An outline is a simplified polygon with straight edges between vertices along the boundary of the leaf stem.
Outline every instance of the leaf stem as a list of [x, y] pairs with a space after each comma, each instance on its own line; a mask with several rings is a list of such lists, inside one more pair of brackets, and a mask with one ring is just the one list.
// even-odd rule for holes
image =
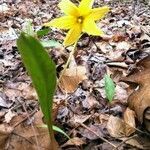
[[[54, 136], [54, 132], [52, 126], [53, 125], [53, 122], [52, 122], [52, 117], [49, 119], [49, 121], [47, 122], [48, 130], [49, 131], [49, 137], [50, 137], [50, 148], [51, 148], [51, 150], [57, 150], [57, 143]], [[52, 115], [51, 115], [52, 116]]]

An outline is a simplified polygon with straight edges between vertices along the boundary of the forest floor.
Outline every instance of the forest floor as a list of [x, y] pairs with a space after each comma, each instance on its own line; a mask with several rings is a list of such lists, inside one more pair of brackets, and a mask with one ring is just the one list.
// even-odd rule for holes
[[[59, 127], [67, 133], [72, 138], [69, 140], [64, 136], [59, 133], [54, 134], [61, 149], [68, 150], [106, 150], [117, 149], [121, 150], [126, 149], [150, 149], [150, 69], [150, 4], [142, 2], [135, 3], [128, 1], [123, 2], [107, 0], [103, 2], [99, 0], [95, 0], [94, 7], [108, 5], [111, 9], [106, 18], [98, 22], [98, 26], [104, 31], [106, 35], [102, 37], [95, 37], [84, 34], [78, 43], [77, 49], [71, 62], [63, 77], [62, 81], [57, 89], [54, 99], [53, 116], [55, 125]], [[16, 46], [16, 41], [19, 35], [20, 31], [24, 30], [26, 23], [31, 20], [35, 30], [41, 29], [43, 24], [61, 15], [58, 6], [58, 0], [36, 0], [32, 1], [12, 0], [0, 0], [0, 81], [0, 150], [18, 150], [22, 149], [39, 150], [49, 150], [49, 137], [47, 129], [38, 127], [43, 123], [43, 116], [39, 106], [36, 93], [22, 63], [21, 58]], [[47, 49], [56, 64], [58, 78], [63, 67], [66, 62], [72, 47], [64, 48], [61, 44], [65, 36], [65, 32], [57, 29], [52, 29], [48, 35], [42, 39], [46, 40], [51, 39], [61, 42], [58, 47]], [[113, 100], [110, 104], [106, 98], [104, 84], [104, 74], [109, 74], [115, 83], [115, 95]], [[74, 4], [78, 2], [73, 0]]]

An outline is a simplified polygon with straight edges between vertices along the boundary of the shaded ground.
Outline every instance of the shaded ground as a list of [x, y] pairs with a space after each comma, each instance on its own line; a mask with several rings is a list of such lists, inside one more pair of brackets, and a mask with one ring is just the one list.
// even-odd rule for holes
[[[113, 2], [109, 1], [108, 4], [112, 9], [108, 16], [98, 24], [106, 34], [104, 38], [98, 37], [90, 37], [85, 34], [82, 36], [73, 59], [67, 71], [69, 73], [64, 75], [62, 82], [57, 90], [54, 100], [54, 116], [55, 124], [61, 128], [69, 135], [73, 138], [73, 142], [69, 141], [62, 135], [56, 133], [56, 138], [62, 149], [72, 150], [77, 149], [91, 150], [106, 149], [113, 149], [112, 145], [116, 145], [122, 144], [117, 148], [122, 149], [150, 149], [149, 140], [149, 135], [144, 126], [142, 126], [138, 120], [138, 113], [127, 109], [130, 93], [134, 91], [127, 83], [119, 81], [131, 73], [137, 68], [139, 61], [147, 57], [145, 64], [149, 64], [150, 44], [150, 9], [148, 4], [139, 2], [137, 4], [129, 2]], [[1, 19], [0, 26], [0, 85], [0, 145], [1, 149], [13, 149], [18, 150], [22, 148], [27, 149], [49, 149], [48, 144], [49, 139], [46, 129], [37, 128], [37, 125], [42, 124], [42, 115], [39, 109], [37, 98], [29, 77], [27, 76], [16, 47], [16, 40], [20, 32], [24, 27], [28, 19], [32, 19], [35, 30], [40, 29], [42, 24], [50, 20], [54, 17], [62, 15], [57, 7], [58, 0], [48, 1], [41, 0], [29, 1], [16, 1], [8, 0], [0, 2], [0, 6], [3, 4], [3, 12], [0, 7], [0, 15]], [[57, 47], [59, 48], [48, 49], [49, 52], [57, 66], [58, 77], [68, 57], [70, 48]], [[116, 94], [112, 104], [108, 104], [104, 90], [104, 77], [105, 73], [111, 74], [113, 79], [116, 84]], [[57, 39], [61, 44], [66, 33], [59, 30], [53, 30], [45, 39]], [[142, 73], [146, 75], [146, 79], [141, 83], [150, 81], [148, 77], [150, 70], [146, 68]], [[95, 7], [104, 5], [105, 4], [97, 0], [94, 5]], [[150, 107], [148, 99], [144, 101], [148, 101], [143, 109]], [[149, 97], [149, 92], [145, 93], [144, 97]], [[146, 129], [149, 129], [149, 123], [146, 123]], [[145, 86], [146, 87], [144, 91], [148, 91], [149, 87]], [[121, 125], [119, 118], [124, 120]], [[121, 142], [126, 139], [128, 143]], [[126, 123], [132, 126], [126, 127]], [[131, 78], [123, 80], [130, 81]], [[135, 83], [139, 83], [136, 79]], [[150, 117], [146, 117], [148, 121]], [[9, 9], [4, 11], [4, 8]]]

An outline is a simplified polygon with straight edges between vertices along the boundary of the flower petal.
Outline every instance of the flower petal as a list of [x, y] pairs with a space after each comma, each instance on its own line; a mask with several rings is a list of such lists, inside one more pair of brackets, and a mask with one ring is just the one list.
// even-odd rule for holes
[[79, 39], [82, 29], [81, 28], [81, 24], [76, 24], [73, 28], [68, 31], [70, 32], [68, 32], [63, 44], [66, 46], [72, 45], [74, 43]]
[[109, 11], [110, 10], [108, 6], [103, 6], [105, 7], [96, 8], [92, 9], [91, 13], [90, 13], [89, 17], [93, 18], [93, 20], [98, 20], [103, 18]]
[[60, 5], [58, 5], [61, 10], [67, 15], [77, 16], [78, 12], [78, 7], [69, 0], [63, 0], [58, 4]]
[[85, 18], [85, 19], [83, 23], [83, 30], [82, 28], [83, 32], [85, 32], [90, 35], [92, 35], [99, 36], [104, 34], [102, 30], [98, 28], [96, 24], [92, 18], [89, 17]]
[[58, 28], [63, 29], [68, 29], [72, 28], [75, 24], [76, 22], [76, 18], [72, 16], [64, 16], [59, 18], [53, 19], [53, 20], [49, 22], [44, 24], [44, 26], [49, 26]]
[[90, 11], [94, 2], [94, 0], [82, 0], [79, 5], [79, 11], [80, 15], [85, 16], [83, 15], [87, 15]]
[[81, 0], [80, 5], [79, 3], [79, 8], [87, 8], [91, 9], [94, 2], [94, 0]]

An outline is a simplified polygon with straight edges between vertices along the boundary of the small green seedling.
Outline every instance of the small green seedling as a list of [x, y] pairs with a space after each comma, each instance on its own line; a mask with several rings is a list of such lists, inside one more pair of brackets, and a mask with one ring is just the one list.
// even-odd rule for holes
[[[62, 134], [69, 139], [71, 138], [63, 131], [63, 130], [58, 127], [53, 125], [52, 127], [54, 131], [58, 132]], [[47, 128], [47, 126], [48, 125], [44, 124], [38, 127], [44, 128]]]
[[115, 91], [115, 85], [113, 81], [109, 75], [105, 75], [104, 80], [105, 78], [105, 91], [106, 97], [109, 101], [111, 103], [114, 97]]

